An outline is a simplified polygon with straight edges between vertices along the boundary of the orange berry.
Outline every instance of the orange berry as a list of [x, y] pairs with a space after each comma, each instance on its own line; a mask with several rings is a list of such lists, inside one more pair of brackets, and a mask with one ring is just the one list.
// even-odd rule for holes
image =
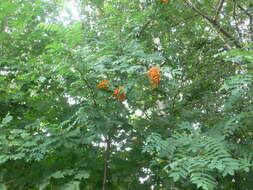
[[168, 3], [170, 1], [168, 0], [162, 0], [163, 3]]
[[113, 97], [117, 97], [118, 96], [120, 92], [120, 88], [119, 87], [115, 89], [112, 95]]
[[106, 79], [105, 78], [102, 82], [97, 85], [97, 88], [103, 89], [107, 89], [108, 88], [107, 83], [110, 81]]
[[116, 88], [111, 96], [111, 97], [115, 97], [116, 98], [120, 101], [123, 101], [125, 98], [126, 96], [127, 95], [121, 92], [124, 88], [123, 87], [119, 87], [117, 88]]
[[118, 98], [119, 101], [124, 101], [126, 96], [126, 94], [122, 93], [120, 94], [119, 94], [117, 98]]

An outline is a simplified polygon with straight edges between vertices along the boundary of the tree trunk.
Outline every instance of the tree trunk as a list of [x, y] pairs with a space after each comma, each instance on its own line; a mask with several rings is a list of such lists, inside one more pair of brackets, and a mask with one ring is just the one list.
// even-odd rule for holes
[[109, 172], [109, 161], [110, 157], [111, 141], [111, 137], [107, 137], [106, 140], [106, 149], [104, 155], [104, 169], [103, 184], [102, 190], [106, 190], [108, 189], [107, 187]]

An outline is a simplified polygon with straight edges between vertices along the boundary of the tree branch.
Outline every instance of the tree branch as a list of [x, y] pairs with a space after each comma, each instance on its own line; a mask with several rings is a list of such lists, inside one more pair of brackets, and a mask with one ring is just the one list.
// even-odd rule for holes
[[153, 14], [152, 12], [152, 14], [148, 16], [147, 22], [144, 23], [141, 28], [137, 34], [137, 36], [139, 39], [141, 35], [142, 37], [142, 35], [145, 30], [154, 20], [154, 19], [156, 16], [158, 9], [158, 7], [154, 7], [155, 10]]
[[217, 7], [216, 16], [214, 20], [217, 21], [218, 18], [222, 8], [225, 1], [226, 0], [220, 0]]
[[76, 68], [75, 68], [80, 74], [80, 75], [82, 79], [85, 83], [86, 85], [89, 89], [92, 95], [93, 102], [95, 106], [98, 106], [97, 102], [96, 104], [95, 96], [93, 90], [93, 89], [86, 78], [84, 77], [80, 69]]
[[253, 15], [252, 15], [247, 11], [249, 10], [247, 10], [240, 5], [238, 3], [237, 5], [240, 9], [241, 10], [250, 18], [252, 18], [253, 16]]
[[221, 33], [227, 38], [232, 41], [236, 48], [242, 48], [242, 47], [239, 41], [235, 39], [232, 35], [223, 28], [220, 25], [216, 20], [214, 20], [201, 12], [196, 8], [190, 0], [186, 0], [185, 2], [187, 3], [189, 7], [199, 15], [202, 17], [215, 27], [216, 30]]
[[[251, 36], [252, 41], [253, 39], [253, 15], [251, 15], [249, 11], [244, 8], [239, 4], [237, 2], [237, 5], [241, 11], [243, 11], [249, 18], [249, 32]], [[251, 9], [253, 6], [253, 4], [250, 4]]]
[[235, 28], [237, 32], [239, 39], [242, 39], [242, 33], [241, 33], [239, 28], [238, 25], [238, 20], [236, 18], [237, 14], [236, 16], [236, 8], [237, 4], [236, 0], [233, 0], [233, 18], [235, 22]]

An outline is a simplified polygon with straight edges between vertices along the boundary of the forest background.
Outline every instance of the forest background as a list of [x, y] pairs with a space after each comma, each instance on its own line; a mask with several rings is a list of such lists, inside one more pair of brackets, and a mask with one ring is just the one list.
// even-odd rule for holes
[[194, 190], [198, 188], [205, 190], [253, 190], [253, 185], [253, 82], [253, 4], [251, 0], [75, 0], [33, 0], [0, 0], [0, 190], [148, 190]]

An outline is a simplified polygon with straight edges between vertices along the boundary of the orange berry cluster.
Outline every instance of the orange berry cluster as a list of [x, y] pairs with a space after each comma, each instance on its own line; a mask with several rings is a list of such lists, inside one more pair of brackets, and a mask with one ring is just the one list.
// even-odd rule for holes
[[[157, 88], [159, 83], [161, 79], [160, 71], [159, 67], [154, 66], [150, 68], [147, 73], [148, 78], [150, 79], [152, 89], [153, 88]], [[119, 100], [120, 101], [124, 101], [126, 97], [126, 95], [127, 94], [123, 93], [124, 88], [120, 86], [120, 87], [115, 88], [112, 95], [109, 97], [114, 98], [115, 98]], [[106, 84], [110, 81], [106, 79], [105, 78], [102, 82], [97, 85], [97, 88], [104, 89], [108, 89], [108, 85]]]
[[123, 101], [124, 100], [126, 95], [123, 93], [122, 94], [122, 90], [125, 89], [123, 87], [119, 87], [115, 89], [112, 95], [112, 97], [114, 97], [118, 99], [119, 101]]
[[97, 88], [103, 89], [107, 89], [108, 88], [107, 83], [110, 81], [106, 79], [105, 78], [102, 82], [97, 85]]
[[[111, 96], [112, 98], [116, 98], [120, 101], [124, 101], [126, 96], [127, 95], [122, 92], [124, 88], [123, 87], [119, 87], [117, 88], [116, 88]], [[106, 79], [105, 78], [102, 82], [97, 85], [97, 88], [104, 89], [108, 89], [108, 85], [106, 84], [110, 81]]]
[[160, 70], [158, 67], [154, 66], [152, 67], [151, 67], [147, 73], [148, 77], [150, 80], [152, 88], [157, 88], [159, 83], [161, 79]]

